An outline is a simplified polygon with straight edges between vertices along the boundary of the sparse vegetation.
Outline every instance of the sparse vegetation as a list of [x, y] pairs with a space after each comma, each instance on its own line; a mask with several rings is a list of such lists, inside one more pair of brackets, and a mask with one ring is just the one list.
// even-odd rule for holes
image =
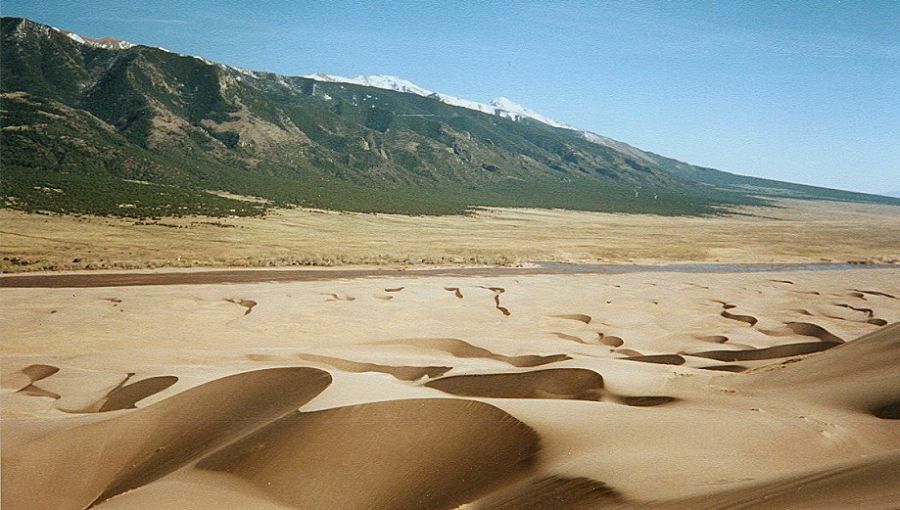
[[900, 259], [900, 220], [890, 206], [801, 201], [785, 201], [776, 208], [754, 208], [726, 217], [667, 217], [651, 215], [602, 214], [562, 210], [478, 209], [466, 215], [415, 217], [396, 215], [342, 213], [303, 209], [270, 209], [265, 219], [251, 216], [223, 218], [190, 217], [138, 220], [106, 217], [61, 215], [34, 215], [12, 210], [0, 211], [3, 241], [0, 245], [0, 271], [9, 272], [60, 269], [127, 269], [165, 267], [249, 266], [432, 265], [506, 265], [534, 261], [629, 263], [634, 262], [818, 262], [826, 259], [836, 262], [860, 261], [887, 262]]
[[[115, 51], [78, 44], [62, 34], [27, 20], [3, 17], [0, 98], [2, 165], [0, 199], [6, 207], [23, 210], [142, 218], [185, 215], [230, 216], [260, 215], [272, 207], [300, 206], [335, 210], [423, 215], [461, 214], [473, 206], [566, 208], [575, 210], [673, 215], [710, 215], [738, 205], [762, 205], [764, 196], [825, 197], [834, 200], [876, 200], [899, 204], [896, 200], [740, 177], [655, 156], [645, 160], [584, 139], [579, 133], [531, 121], [515, 121], [445, 104], [436, 99], [341, 83], [316, 83], [307, 79], [246, 72], [144, 46]], [[260, 197], [267, 202], [254, 204], [206, 193], [206, 189]]]

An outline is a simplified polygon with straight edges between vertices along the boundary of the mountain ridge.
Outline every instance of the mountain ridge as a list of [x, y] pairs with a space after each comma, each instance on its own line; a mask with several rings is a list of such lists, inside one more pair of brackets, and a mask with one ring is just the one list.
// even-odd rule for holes
[[521, 105], [503, 96], [499, 96], [486, 103], [460, 98], [442, 93], [431, 91], [408, 80], [391, 75], [361, 75], [351, 78], [323, 73], [314, 73], [303, 77], [323, 82], [336, 83], [345, 83], [365, 86], [435, 98], [447, 104], [516, 120], [524, 118], [530, 118], [551, 126], [578, 131], [585, 131], [544, 116]]
[[[352, 211], [416, 214], [459, 214], [474, 206], [542, 207], [653, 214], [715, 214], [736, 205], [760, 205], [766, 196], [872, 201], [872, 196], [803, 186], [797, 188], [689, 165], [594, 134], [594, 141], [575, 128], [552, 126], [533, 117], [538, 114], [506, 100], [497, 100], [493, 114], [445, 102], [446, 98], [406, 82], [401, 92], [356, 83], [286, 76], [238, 68], [153, 47], [85, 37], [20, 18], [2, 18], [2, 98], [4, 174], [0, 187], [5, 206], [26, 210], [136, 216], [261, 214], [267, 207], [292, 205]], [[262, 197], [265, 202], [249, 202], [214, 194], [210, 190]]]

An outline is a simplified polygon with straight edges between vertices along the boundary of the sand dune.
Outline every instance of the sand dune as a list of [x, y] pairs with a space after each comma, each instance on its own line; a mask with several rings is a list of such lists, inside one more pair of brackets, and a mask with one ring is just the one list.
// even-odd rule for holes
[[308, 413], [299, 412], [288, 415], [201, 461], [197, 468], [227, 473], [247, 480], [278, 500], [299, 508], [334, 509], [361, 508], [401, 509], [414, 508], [450, 508], [475, 498], [501, 482], [527, 470], [538, 449], [538, 436], [533, 430], [500, 410], [480, 402], [446, 399], [425, 399], [382, 402]]
[[387, 343], [402, 344], [432, 349], [440, 350], [459, 358], [481, 358], [499, 361], [518, 367], [534, 367], [566, 360], [571, 358], [565, 354], [549, 355], [532, 355], [510, 356], [494, 353], [459, 339], [445, 338], [424, 338], [422, 339], [412, 339], [388, 342]]
[[[723, 310], [721, 313], [721, 316], [729, 319], [749, 324], [751, 326], [755, 325], [759, 321], [756, 317], [749, 315], [736, 314], [732, 313], [727, 310]], [[727, 304], [725, 308], [728, 308]]]
[[819, 341], [821, 342], [812, 342], [780, 345], [766, 348], [743, 350], [726, 350], [706, 351], [691, 353], [691, 356], [714, 359], [720, 361], [727, 362], [761, 360], [765, 360], [789, 357], [819, 352], [835, 347], [843, 342]]
[[575, 368], [558, 368], [512, 373], [493, 373], [487, 374], [450, 376], [426, 382], [424, 386], [459, 396], [512, 399], [554, 399], [596, 401], [604, 400], [634, 407], [647, 407], [668, 404], [678, 400], [668, 396], [631, 396], [619, 395], [605, 389], [602, 376], [591, 370]]
[[722, 365], [717, 365], [705, 366], [697, 367], [706, 370], [710, 370], [728, 372], [739, 373], [748, 370], [748, 367], [743, 366], [739, 365], [724, 364]]
[[38, 365], [31, 365], [24, 367], [21, 371], [29, 380], [31, 384], [35, 383], [58, 372], [59, 368], [54, 366], [37, 364]]
[[473, 507], [479, 510], [537, 510], [558, 509], [581, 510], [617, 508], [624, 504], [623, 498], [613, 489], [601, 482], [585, 478], [569, 478], [554, 476], [536, 480], [476, 503]]
[[[61, 411], [78, 414], [87, 413], [98, 413], [135, 408], [137, 402], [163, 391], [177, 383], [178, 378], [174, 376], [157, 376], [144, 379], [128, 384], [127, 383], [135, 374], [129, 372], [118, 384], [99, 393], [89, 392], [87, 394], [81, 393], [73, 398], [66, 393], [58, 393], [45, 388], [46, 384], [30, 384], [18, 392], [31, 396], [51, 398], [56, 401], [54, 406]], [[55, 380], [47, 383], [55, 383]]]
[[32, 395], [38, 395], [59, 398], [56, 394], [35, 386], [35, 383], [52, 375], [58, 372], [60, 368], [50, 365], [36, 364], [24, 367], [19, 371], [6, 377], [2, 378], [2, 387], [5, 389], [10, 389]]
[[764, 333], [777, 336], [799, 335], [817, 338], [824, 342], [837, 343], [843, 343], [843, 339], [831, 333], [826, 329], [818, 325], [805, 322], [787, 322], [782, 330], [774, 330], [764, 331]]
[[602, 333], [598, 333], [600, 343], [612, 347], [619, 347], [625, 344], [622, 338], [612, 335], [607, 335]]
[[326, 388], [330, 380], [326, 372], [308, 368], [275, 368], [230, 376], [186, 391], [154, 405], [111, 420], [83, 425], [46, 436], [22, 446], [4, 458], [2, 484], [3, 507], [11, 509], [80, 509], [148, 483], [298, 407]]
[[865, 510], [878, 510], [891, 507], [900, 501], [900, 452], [894, 451], [883, 455], [828, 467], [799, 474], [761, 482], [746, 484], [734, 489], [701, 497], [669, 502], [656, 502], [645, 505], [634, 505], [635, 508], [679, 509], [697, 508], [746, 509], [796, 509], [815, 510], [827, 508]]
[[371, 363], [367, 363], [355, 362], [332, 357], [306, 354], [297, 356], [302, 360], [317, 362], [332, 366], [338, 369], [350, 372], [380, 372], [389, 374], [398, 379], [405, 381], [413, 381], [425, 378], [431, 379], [442, 375], [452, 369], [452, 367], [442, 366], [428, 366], [424, 367], [406, 366], [390, 366]]
[[[886, 508], [898, 501], [900, 386], [900, 279], [896, 270], [724, 274], [408, 275], [265, 283], [66, 289], [0, 289], [1, 344], [2, 508], [133, 510], [163, 508], [284, 510], [306, 508], [526, 509], [657, 508]], [[751, 322], [722, 315], [753, 317]]]
[[685, 359], [679, 355], [667, 355], [664, 354], [660, 355], [630, 355], [622, 359], [630, 361], [635, 361], [649, 363], [672, 365], [681, 365], [685, 363]]
[[558, 338], [565, 340], [574, 342], [582, 344], [590, 343], [583, 340], [580, 336], [565, 333], [557, 332], [552, 332], [552, 334]]
[[590, 324], [592, 317], [588, 315], [582, 314], [561, 314], [559, 315], [554, 315], [553, 317], [570, 320], [573, 320], [581, 322], [585, 324]]
[[727, 336], [721, 335], [708, 335], [706, 336], [698, 336], [697, 339], [705, 342], [716, 343], [725, 343], [729, 340]]
[[174, 376], [159, 376], [145, 379], [126, 385], [120, 386], [109, 393], [98, 412], [106, 412], [127, 409], [134, 409], [136, 403], [148, 397], [164, 390], [175, 384], [179, 379]]
[[429, 381], [425, 385], [454, 395], [499, 398], [548, 398], [586, 400], [597, 400], [601, 398], [604, 385], [602, 376], [590, 370], [570, 368], [560, 368], [514, 373], [498, 373], [492, 374], [451, 376]]
[[804, 399], [810, 399], [844, 409], [851, 409], [870, 414], [880, 413], [890, 415], [900, 399], [900, 347], [900, 323], [895, 323], [848, 343], [839, 345], [817, 356], [812, 356], [790, 363], [783, 363], [766, 366], [744, 374], [742, 386], [758, 390], [769, 387], [778, 387], [781, 391], [802, 394]]
[[[333, 367], [343, 371], [352, 372], [378, 372], [387, 374], [404, 381], [413, 381], [425, 378], [433, 378], [438, 377], [449, 371], [453, 367], [441, 366], [427, 366], [423, 367], [413, 366], [391, 366], [373, 363], [359, 362], [327, 356], [310, 354], [297, 354], [296, 360], [318, 363]], [[259, 362], [273, 361], [287, 361], [291, 359], [285, 357], [250, 354], [247, 358]]]

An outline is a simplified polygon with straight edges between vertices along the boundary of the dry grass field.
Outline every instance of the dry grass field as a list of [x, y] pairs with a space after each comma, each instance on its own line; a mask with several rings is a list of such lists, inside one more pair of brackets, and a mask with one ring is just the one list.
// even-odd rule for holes
[[479, 209], [466, 216], [411, 216], [328, 212], [304, 209], [279, 209], [263, 218], [165, 218], [148, 223], [118, 218], [40, 215], [0, 209], [0, 255], [2, 272], [95, 269], [132, 269], [166, 267], [243, 267], [313, 265], [507, 265], [533, 261], [632, 263], [693, 262], [752, 262], [887, 261], [900, 258], [900, 208], [891, 206], [805, 201], [782, 201], [775, 207], [745, 209], [734, 215], [715, 217], [670, 217], [595, 213], [557, 210]]

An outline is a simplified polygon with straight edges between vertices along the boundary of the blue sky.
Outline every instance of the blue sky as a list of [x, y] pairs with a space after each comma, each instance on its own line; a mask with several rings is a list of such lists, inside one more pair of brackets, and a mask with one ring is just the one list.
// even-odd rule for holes
[[244, 67], [295, 75], [322, 71], [338, 75], [393, 74], [440, 92], [481, 101], [503, 95], [546, 115], [677, 159], [744, 174], [868, 192], [900, 191], [900, 1], [623, 2], [389, 2], [341, 1], [316, 3], [295, 1], [60, 1], [2, 0], [1, 14], [26, 17], [91, 36], [111, 36]]

